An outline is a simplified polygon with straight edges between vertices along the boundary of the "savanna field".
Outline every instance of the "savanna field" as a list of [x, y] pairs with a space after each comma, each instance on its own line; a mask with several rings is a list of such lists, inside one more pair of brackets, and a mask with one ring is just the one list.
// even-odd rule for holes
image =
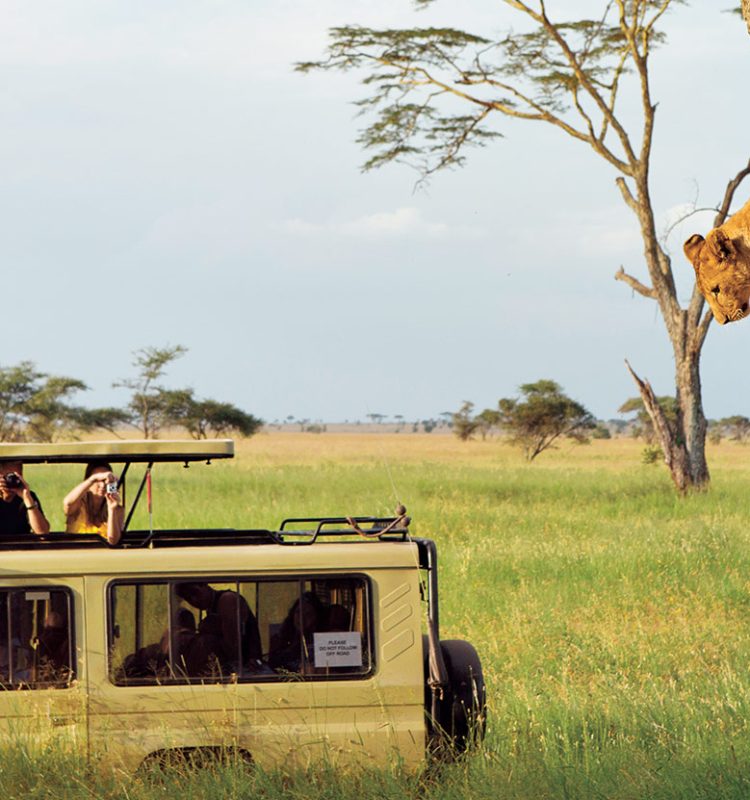
[[[441, 637], [469, 639], [482, 656], [488, 689], [489, 719], [484, 747], [462, 761], [415, 775], [399, 770], [340, 773], [324, 765], [312, 771], [261, 773], [237, 764], [206, 771], [130, 776], [105, 774], [62, 745], [40, 754], [11, 743], [0, 760], [0, 784], [5, 798], [305, 798], [675, 798], [750, 798], [750, 533], [750, 447], [727, 442], [708, 449], [713, 484], [708, 492], [682, 499], [676, 496], [664, 466], [642, 464], [643, 444], [630, 440], [597, 441], [587, 446], [562, 446], [527, 465], [519, 452], [496, 440], [462, 443], [450, 436], [393, 434], [317, 434], [270, 433], [238, 443], [236, 460], [204, 467], [156, 466], [154, 485], [154, 516], [157, 527], [276, 527], [285, 516], [391, 514], [398, 499], [409, 508], [415, 534], [435, 538], [440, 551]], [[62, 528], [61, 497], [81, 479], [79, 466], [27, 468], [26, 475], [42, 499], [54, 529]], [[148, 527], [144, 508], [132, 526]]]

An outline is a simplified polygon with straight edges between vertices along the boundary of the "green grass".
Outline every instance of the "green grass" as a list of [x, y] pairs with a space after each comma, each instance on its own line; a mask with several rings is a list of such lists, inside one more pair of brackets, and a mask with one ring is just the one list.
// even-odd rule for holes
[[[473, 641], [483, 660], [489, 692], [490, 715], [486, 743], [478, 753], [435, 774], [403, 775], [397, 769], [341, 775], [322, 766], [312, 773], [253, 773], [237, 765], [187, 776], [178, 771], [157, 781], [87, 772], [78, 753], [31, 754], [11, 747], [0, 760], [0, 783], [7, 797], [180, 797], [421, 798], [750, 798], [750, 533], [747, 522], [750, 449], [727, 444], [710, 452], [713, 482], [710, 492], [682, 499], [675, 496], [664, 467], [641, 465], [639, 443], [598, 441], [594, 446], [552, 452], [529, 466], [512, 450], [496, 442], [462, 444], [446, 437], [294, 435], [258, 436], [242, 446], [237, 462], [201, 467], [158, 466], [153, 487], [157, 526], [276, 527], [283, 517], [310, 514], [388, 513], [395, 505], [394, 489], [414, 517], [414, 532], [437, 539], [440, 557], [442, 636]], [[79, 467], [28, 468], [27, 473], [57, 528], [63, 523], [58, 500], [79, 478]], [[148, 524], [142, 513], [135, 525]]]

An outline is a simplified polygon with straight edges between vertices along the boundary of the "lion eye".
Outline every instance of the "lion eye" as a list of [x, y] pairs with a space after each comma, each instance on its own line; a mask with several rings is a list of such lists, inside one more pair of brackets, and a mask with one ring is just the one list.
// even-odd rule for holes
[[717, 285], [712, 288], [711, 291], [712, 294], [717, 295], [720, 293], [720, 287]]

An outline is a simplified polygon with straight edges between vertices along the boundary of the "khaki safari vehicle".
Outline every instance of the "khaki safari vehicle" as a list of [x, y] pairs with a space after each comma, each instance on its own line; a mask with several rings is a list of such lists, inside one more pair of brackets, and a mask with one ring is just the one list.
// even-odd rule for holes
[[[125, 532], [115, 548], [97, 536], [56, 533], [0, 542], [0, 739], [66, 735], [101, 763], [131, 770], [142, 764], [171, 757], [214, 757], [228, 749], [264, 767], [326, 759], [335, 763], [421, 764], [431, 752], [460, 752], [484, 734], [485, 690], [480, 661], [472, 645], [462, 641], [439, 641], [436, 545], [430, 540], [410, 536], [405, 512], [391, 518], [345, 517], [283, 520], [278, 530], [129, 530], [134, 508], [145, 492], [150, 499], [151, 469], [159, 462], [208, 462], [233, 456], [232, 441], [128, 442], [0, 445], [0, 462], [83, 463], [102, 458], [115, 466], [126, 508]], [[139, 478], [131, 503], [125, 492], [128, 472]], [[41, 497], [49, 508], [55, 498]]]

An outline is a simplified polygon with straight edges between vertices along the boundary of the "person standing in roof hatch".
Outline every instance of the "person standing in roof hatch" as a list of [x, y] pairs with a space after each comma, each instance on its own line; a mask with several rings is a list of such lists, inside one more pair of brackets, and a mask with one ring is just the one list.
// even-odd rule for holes
[[23, 465], [20, 461], [0, 463], [0, 537], [7, 538], [21, 537], [31, 534], [47, 534], [51, 527], [44, 514], [38, 497], [31, 489], [23, 477]]
[[86, 466], [84, 480], [68, 493], [63, 502], [63, 509], [66, 516], [66, 532], [73, 533], [97, 534], [107, 539], [109, 544], [114, 545], [118, 543], [121, 537], [124, 515], [116, 478], [112, 471], [111, 465], [105, 462], [91, 462]]

